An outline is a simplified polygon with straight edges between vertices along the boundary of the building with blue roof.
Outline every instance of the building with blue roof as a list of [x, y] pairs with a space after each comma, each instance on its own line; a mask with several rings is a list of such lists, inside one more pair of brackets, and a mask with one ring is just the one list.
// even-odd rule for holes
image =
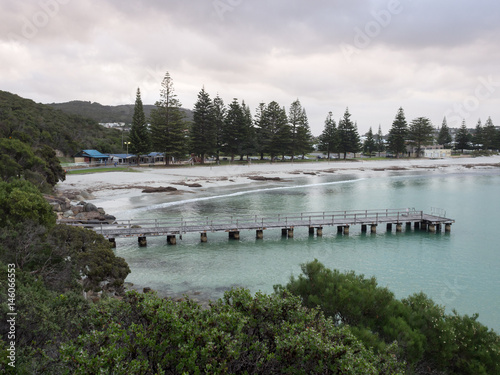
[[107, 163], [109, 156], [102, 153], [96, 150], [82, 150], [73, 156], [75, 160], [75, 163], [81, 163], [98, 164]]

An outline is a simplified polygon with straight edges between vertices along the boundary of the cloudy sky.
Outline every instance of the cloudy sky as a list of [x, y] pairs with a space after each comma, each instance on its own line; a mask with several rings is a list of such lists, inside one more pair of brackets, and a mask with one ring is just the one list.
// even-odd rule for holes
[[297, 97], [306, 109], [313, 134], [320, 135], [329, 110], [339, 120], [347, 106], [362, 135], [371, 127], [376, 132], [380, 124], [384, 133], [388, 131], [399, 107], [403, 107], [408, 120], [421, 116], [429, 117], [437, 128], [446, 115], [450, 127], [459, 127], [463, 118], [469, 127], [474, 127], [480, 117], [483, 122], [490, 116], [496, 126], [500, 124], [500, 2], [496, 0], [155, 0], [148, 1], [118, 0], [0, 0], [0, 89], [43, 103], [85, 100], [110, 105], [134, 103], [136, 88], [141, 88], [143, 103], [152, 105], [158, 99], [161, 81], [167, 70], [173, 79], [175, 92], [185, 108], [192, 108], [202, 86], [213, 97], [219, 94], [227, 104], [234, 98], [245, 101], [253, 112], [260, 102], [276, 101], [287, 109]]

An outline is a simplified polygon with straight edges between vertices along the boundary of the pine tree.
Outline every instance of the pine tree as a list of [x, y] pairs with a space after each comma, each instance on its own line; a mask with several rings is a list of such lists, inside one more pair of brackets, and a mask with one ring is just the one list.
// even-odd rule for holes
[[223, 149], [227, 154], [231, 155], [231, 162], [233, 162], [235, 155], [242, 155], [244, 146], [243, 142], [245, 138], [245, 117], [243, 109], [236, 98], [234, 98], [232, 103], [230, 104], [225, 118], [223, 136]]
[[372, 128], [370, 127], [368, 132], [366, 135], [366, 140], [364, 141], [363, 148], [363, 152], [371, 157], [373, 152], [377, 149], [376, 144], [373, 133]]
[[486, 150], [493, 149], [496, 142], [496, 129], [492, 121], [490, 116], [483, 127], [483, 149]]
[[452, 141], [452, 139], [449, 128], [448, 129], [446, 117], [444, 117], [441, 128], [438, 135], [437, 142], [439, 145], [443, 145], [447, 149]]
[[248, 105], [247, 106], [243, 100], [241, 105], [244, 117], [243, 136], [244, 136], [242, 143], [243, 143], [242, 156], [243, 154], [247, 156], [247, 159], [257, 151], [256, 132], [254, 127], [252, 118], [251, 111]]
[[151, 111], [151, 128], [152, 142], [154, 149], [164, 152], [165, 157], [165, 161], [168, 165], [172, 158], [180, 158], [184, 157], [187, 151], [187, 142], [186, 135], [187, 125], [184, 119], [184, 114], [181, 110], [181, 104], [174, 93], [173, 82], [167, 71], [161, 85], [160, 95], [161, 99], [155, 103], [156, 108]]
[[297, 131], [297, 135], [298, 145], [297, 151], [301, 156], [304, 160], [305, 155], [310, 152], [314, 151], [313, 142], [314, 144], [314, 138], [311, 132], [305, 108], [302, 108], [302, 120], [299, 124]]
[[400, 154], [404, 154], [406, 151], [406, 142], [408, 129], [407, 124], [404, 113], [403, 108], [400, 107], [390, 130], [388, 136], [388, 149], [391, 151], [399, 158]]
[[416, 151], [417, 157], [420, 157], [422, 146], [432, 144], [434, 139], [433, 135], [434, 131], [432, 124], [428, 118], [420, 117], [413, 120], [410, 125], [408, 132], [408, 139], [410, 144], [416, 147]]
[[138, 87], [136, 94], [136, 98], [132, 123], [128, 139], [129, 144], [128, 146], [130, 153], [137, 155], [137, 162], [139, 165], [139, 160], [141, 155], [148, 154], [151, 150], [151, 141], [149, 131], [144, 112], [141, 97], [140, 89]]
[[336, 124], [331, 111], [330, 111], [325, 120], [323, 132], [319, 137], [319, 150], [325, 153], [326, 151], [328, 160], [330, 159], [330, 154], [336, 152], [338, 148], [338, 137]]
[[379, 124], [378, 132], [376, 136], [376, 149], [378, 153], [379, 158], [382, 151], [385, 151], [385, 145], [383, 136], [381, 128], [381, 127]]
[[338, 149], [339, 153], [344, 153], [344, 161], [347, 157], [347, 153], [350, 152], [355, 153], [359, 152], [360, 148], [360, 140], [356, 125], [350, 120], [350, 114], [347, 107], [343, 117], [339, 122], [338, 131], [338, 140], [339, 138]]
[[483, 135], [483, 129], [481, 120], [479, 119], [476, 125], [472, 139], [473, 147], [476, 149], [482, 149], [483, 147], [484, 142]]
[[274, 129], [271, 141], [271, 146], [272, 150], [271, 154], [280, 155], [284, 158], [285, 155], [290, 152], [292, 140], [292, 135], [290, 126], [287, 118], [286, 111], [284, 107], [279, 107], [278, 103], [272, 101], [268, 107], [269, 114], [271, 118], [273, 118]]
[[254, 124], [256, 135], [256, 145], [257, 149], [260, 154], [262, 160], [269, 147], [271, 136], [271, 132], [269, 126], [267, 126], [266, 121], [265, 113], [267, 107], [265, 103], [260, 103], [256, 110], [254, 118]]
[[213, 154], [216, 150], [217, 140], [216, 126], [214, 116], [213, 103], [208, 94], [203, 87], [198, 95], [198, 99], [195, 105], [193, 113], [193, 121], [190, 130], [190, 138], [191, 152], [192, 152], [200, 156], [201, 163], [204, 164], [205, 159], [205, 155]]
[[212, 109], [215, 132], [216, 141], [215, 142], [216, 144], [215, 148], [216, 156], [216, 160], [218, 164], [220, 161], [220, 152], [222, 151], [223, 143], [226, 110], [223, 100], [218, 96], [216, 96], [213, 101]]
[[457, 150], [461, 150], [462, 154], [464, 151], [464, 149], [469, 149], [470, 146], [471, 136], [466, 126], [465, 120], [463, 120], [461, 126], [458, 130], [455, 139], [455, 149]]
[[289, 120], [292, 138], [291, 141], [291, 148], [290, 152], [293, 160], [295, 155], [300, 155], [305, 156], [305, 154], [312, 151], [312, 135], [309, 127], [308, 120], [305, 109], [301, 105], [300, 101], [298, 99], [292, 103], [289, 110], [289, 114], [288, 118]]
[[290, 150], [292, 137], [291, 136], [291, 130], [288, 121], [285, 109], [279, 106], [278, 102], [272, 101], [265, 108], [262, 114], [261, 113], [260, 135], [267, 136], [268, 138], [261, 149], [261, 152], [270, 154], [272, 161], [276, 155], [280, 155], [285, 156], [288, 151]]

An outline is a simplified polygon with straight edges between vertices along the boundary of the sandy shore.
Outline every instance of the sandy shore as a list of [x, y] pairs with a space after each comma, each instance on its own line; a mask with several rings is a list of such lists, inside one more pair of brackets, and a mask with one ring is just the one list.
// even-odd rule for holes
[[[75, 175], [68, 175], [65, 181], [58, 184], [56, 188], [59, 192], [64, 193], [84, 191], [90, 192], [94, 196], [93, 203], [107, 210], [115, 210], [133, 200], [140, 205], [140, 199], [154, 201], [151, 196], [164, 196], [180, 195], [192, 197], [208, 189], [219, 192], [228, 187], [258, 186], [268, 180], [273, 182], [283, 180], [289, 181], [294, 178], [330, 174], [354, 174], [360, 177], [370, 177], [396, 171], [428, 170], [438, 173], [458, 173], [481, 169], [500, 168], [500, 156], [472, 158], [455, 158], [431, 160], [427, 159], [398, 159], [354, 161], [344, 161], [296, 163], [279, 163], [221, 166], [195, 166], [168, 168], [161, 167], [151, 168], [137, 168], [132, 172], [112, 172]], [[143, 193], [146, 187], [175, 187], [178, 191], [155, 193]]]

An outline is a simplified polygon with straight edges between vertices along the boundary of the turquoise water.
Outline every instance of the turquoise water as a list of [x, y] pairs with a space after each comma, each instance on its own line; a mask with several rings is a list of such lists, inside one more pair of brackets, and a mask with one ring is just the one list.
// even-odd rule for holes
[[176, 246], [166, 246], [164, 237], [149, 237], [147, 248], [138, 248], [136, 239], [117, 239], [117, 255], [124, 257], [133, 271], [126, 280], [138, 286], [150, 286], [162, 295], [175, 296], [186, 293], [201, 299], [216, 299], [232, 286], [245, 287], [253, 291], [272, 292], [274, 284], [285, 284], [291, 275], [301, 274], [300, 264], [317, 259], [331, 269], [350, 270], [369, 276], [376, 276], [379, 285], [386, 286], [400, 299], [421, 290], [450, 311], [454, 308], [461, 314], [479, 313], [479, 320], [500, 333], [500, 248], [498, 215], [500, 211], [500, 173], [496, 170], [466, 172], [462, 174], [444, 174], [437, 172], [393, 172], [362, 179], [353, 175], [330, 175], [302, 177], [280, 184], [258, 183], [251, 187], [233, 187], [224, 191], [209, 189], [195, 196], [175, 196], [158, 205], [158, 197], [152, 205], [126, 211], [123, 215], [136, 218], [184, 217], [244, 214], [270, 215], [278, 212], [287, 213], [412, 207], [430, 213], [432, 206], [446, 209], [446, 216], [456, 220], [450, 233], [429, 233], [415, 230], [387, 233], [384, 226], [379, 226], [377, 234], [361, 233], [360, 226], [353, 226], [348, 236], [338, 235], [335, 228], [325, 226], [322, 237], [310, 236], [306, 228], [295, 228], [294, 239], [282, 239], [280, 230], [268, 230], [264, 232], [264, 240], [256, 240], [254, 231], [242, 231], [240, 241], [228, 240], [227, 233], [208, 233], [208, 243], [200, 243], [199, 234], [185, 234]]

